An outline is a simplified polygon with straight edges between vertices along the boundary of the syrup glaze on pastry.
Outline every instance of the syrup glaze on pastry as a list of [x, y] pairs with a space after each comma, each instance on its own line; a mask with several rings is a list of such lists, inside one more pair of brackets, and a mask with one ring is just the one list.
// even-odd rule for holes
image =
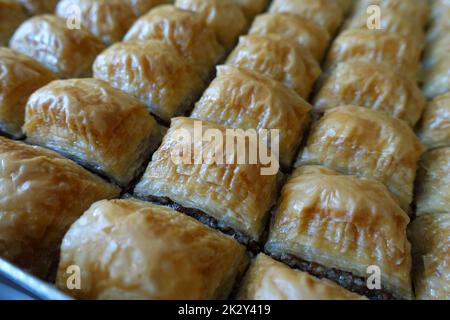
[[[233, 287], [235, 279], [245, 270], [247, 260], [244, 247], [232, 239], [183, 214], [167, 208], [136, 200], [124, 200], [100, 201], [94, 204], [70, 229], [64, 238], [61, 248], [61, 256], [56, 283], [59, 288], [79, 299], [113, 299], [192, 300], [225, 299]], [[78, 265], [81, 270], [81, 290], [67, 290], [67, 276], [66, 269], [72, 265]]]
[[[412, 291], [410, 275], [411, 263], [410, 245], [407, 238], [406, 229], [410, 219], [383, 185], [373, 180], [343, 175], [323, 167], [307, 166], [296, 170], [283, 187], [278, 207], [275, 213], [265, 251], [277, 256], [289, 255], [318, 264], [325, 268], [351, 272], [354, 277], [367, 278], [367, 267], [377, 265], [381, 271], [381, 283], [383, 291], [391, 292], [396, 298], [412, 298]], [[354, 282], [348, 288], [370, 296], [377, 293], [367, 289], [364, 279], [360, 288]], [[318, 276], [328, 276], [326, 271], [319, 271]], [[339, 282], [341, 277], [331, 279]], [[314, 268], [305, 271], [314, 272]]]
[[96, 57], [104, 48], [100, 40], [84, 28], [71, 30], [67, 27], [65, 19], [51, 15], [41, 15], [30, 19], [23, 23], [18, 29], [11, 40], [10, 47], [36, 60], [48, 69], [56, 74], [60, 78], [66, 78], [89, 77], [92, 73], [91, 66]]
[[50, 275], [52, 263], [57, 261], [57, 253], [63, 236], [72, 223], [95, 201], [119, 196], [120, 189], [107, 183], [76, 164], [51, 151], [38, 147], [33, 147], [25, 144], [0, 137], [0, 256], [37, 275], [44, 278]]
[[125, 188], [136, 176], [143, 167], [150, 154], [159, 144], [162, 134], [162, 129], [148, 112], [147, 108], [136, 99], [121, 91], [110, 86], [105, 81], [94, 79], [74, 79], [55, 81], [35, 92], [30, 98], [27, 105], [24, 129], [28, 142], [47, 147], [61, 153], [106, 176]]
[[36, 61], [16, 51], [6, 48], [0, 47], [0, 84], [0, 131], [9, 135], [15, 138], [19, 138], [23, 136], [21, 128], [24, 123], [25, 107], [28, 99], [31, 94], [39, 88], [56, 79], [54, 75]]

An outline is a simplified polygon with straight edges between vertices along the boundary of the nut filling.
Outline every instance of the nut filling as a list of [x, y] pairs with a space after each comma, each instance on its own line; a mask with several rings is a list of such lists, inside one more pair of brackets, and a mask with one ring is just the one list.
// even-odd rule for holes
[[371, 300], [400, 300], [402, 299], [397, 297], [383, 288], [380, 290], [371, 290], [367, 288], [365, 278], [356, 276], [349, 272], [325, 267], [317, 263], [307, 261], [289, 254], [270, 254], [275, 259], [284, 262], [292, 268], [307, 272], [321, 279], [326, 278], [335, 282], [347, 289], [355, 293], [365, 296]]

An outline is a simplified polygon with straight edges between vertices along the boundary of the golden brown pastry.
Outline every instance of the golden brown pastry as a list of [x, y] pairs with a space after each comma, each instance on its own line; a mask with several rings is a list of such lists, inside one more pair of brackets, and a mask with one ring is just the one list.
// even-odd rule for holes
[[389, 64], [391, 68], [396, 69], [401, 73], [415, 79], [417, 78], [420, 65], [420, 61], [422, 46], [411, 40], [395, 33], [386, 32], [381, 30], [354, 29], [343, 31], [335, 40], [329, 52], [326, 66], [327, 68], [335, 66], [340, 62], [357, 59], [361, 59], [375, 63], [384, 63]]
[[427, 25], [430, 12], [430, 8], [427, 0], [363, 0], [359, 0], [356, 4], [355, 8], [355, 12], [366, 12], [368, 6], [372, 5], [376, 5], [380, 7], [381, 11], [381, 17], [384, 18], [384, 13], [393, 11], [401, 14], [406, 17], [410, 20], [412, 24], [418, 24], [424, 27]]
[[95, 58], [104, 48], [102, 42], [84, 28], [72, 30], [68, 28], [64, 19], [51, 15], [41, 15], [30, 19], [23, 23], [16, 32], [10, 42], [10, 47], [27, 55], [41, 63], [47, 68], [53, 72], [60, 78], [66, 78], [87, 77], [92, 74], [91, 67]]
[[30, 95], [39, 88], [56, 79], [54, 75], [34, 60], [16, 51], [6, 48], [0, 47], [0, 131], [9, 135], [15, 138], [19, 138], [23, 135], [21, 128], [24, 122], [25, 106]]
[[[274, 215], [268, 241], [265, 248], [267, 252], [279, 257], [314, 275], [329, 278], [354, 291], [372, 298], [387, 297], [412, 298], [412, 291], [410, 274], [411, 266], [411, 254], [406, 232], [409, 218], [382, 184], [372, 180], [343, 175], [323, 167], [308, 166], [297, 169], [283, 188], [277, 209]], [[378, 266], [381, 278], [381, 290], [369, 290], [366, 281], [369, 266]]]
[[[450, 30], [450, 2], [446, 5], [434, 5], [433, 7], [436, 11], [433, 18], [430, 23], [430, 26], [427, 32], [427, 40], [432, 41], [438, 37], [446, 35]], [[435, 3], [439, 3], [437, 0]]]
[[327, 31], [323, 28], [310, 21], [293, 14], [287, 13], [275, 13], [277, 12], [258, 15], [255, 19], [249, 33], [264, 36], [268, 34], [275, 34], [286, 37], [291, 41], [293, 40], [298, 44], [309, 50], [313, 55], [317, 61], [320, 61], [329, 43], [330, 37]]
[[13, 0], [0, 0], [0, 46], [7, 46], [11, 37], [19, 26], [27, 19], [27, 15], [21, 5]]
[[18, 2], [25, 8], [27, 13], [31, 16], [36, 15], [48, 13], [53, 13], [58, 2], [58, 0], [13, 0], [17, 2]]
[[423, 157], [420, 166], [416, 194], [416, 215], [433, 214], [450, 214], [450, 147], [432, 150], [426, 153]]
[[113, 43], [121, 40], [124, 35], [137, 18], [132, 8], [127, 1], [121, 0], [61, 0], [58, 4], [56, 14], [62, 18], [66, 19], [74, 15], [74, 6], [80, 10], [81, 18], [81, 24], [99, 38], [105, 45], [109, 45]]
[[176, 8], [171, 5], [163, 5], [155, 8], [137, 20], [125, 36], [124, 41], [156, 39], [163, 40], [172, 45], [184, 56], [198, 74], [205, 78], [208, 77], [214, 66], [222, 59], [225, 54], [224, 48], [217, 41], [214, 31], [207, 27], [205, 22], [200, 14], [193, 12]]
[[206, 22], [208, 27], [214, 30], [219, 41], [224, 47], [230, 50], [234, 47], [239, 36], [245, 32], [248, 26], [248, 22], [240, 6], [232, 1], [228, 0], [175, 0], [175, 6], [185, 10], [190, 10], [199, 13]]
[[324, 79], [323, 84], [315, 98], [314, 103], [314, 111], [321, 113], [332, 108], [347, 104], [360, 106], [382, 111], [392, 116], [407, 121], [413, 128], [419, 120], [426, 105], [426, 100], [421, 91], [415, 82], [408, 78], [403, 76], [394, 70], [389, 65], [377, 64], [369, 61], [357, 60], [352, 60], [339, 63], [329, 76]]
[[234, 50], [228, 58], [227, 64], [261, 73], [272, 78], [274, 80], [282, 82], [283, 84], [297, 92], [302, 98], [307, 99], [314, 83], [321, 73], [321, 69], [317, 62], [309, 51], [281, 36], [271, 34], [266, 36], [252, 35], [248, 35], [240, 38], [238, 46]]
[[323, 165], [346, 174], [357, 175], [376, 180], [386, 185], [399, 201], [402, 208], [408, 211], [412, 201], [413, 187], [419, 160], [424, 148], [410, 127], [403, 121], [393, 118], [382, 112], [354, 106], [342, 106], [326, 112], [324, 117], [314, 125], [306, 146], [298, 161], [297, 165], [317, 164]]
[[233, 2], [239, 5], [248, 19], [252, 20], [256, 15], [264, 11], [264, 10], [267, 6], [269, 1], [267, 0], [230, 0]]
[[160, 141], [162, 133], [160, 127], [142, 103], [125, 93], [109, 86], [106, 82], [95, 79], [74, 79], [68, 80], [55, 81], [37, 91], [30, 97], [26, 109], [25, 124], [23, 128], [29, 143], [45, 146], [61, 153], [107, 176], [124, 187], [130, 183], [142, 167], [152, 151], [156, 148]]
[[210, 85], [196, 105], [191, 117], [208, 121], [232, 128], [249, 129], [274, 129], [280, 131], [280, 162], [284, 168], [289, 168], [301, 142], [303, 133], [308, 123], [311, 106], [293, 91], [287, 88], [280, 83], [269, 78], [251, 71], [230, 66], [218, 66], [217, 71], [217, 76]]
[[50, 267], [57, 258], [60, 242], [66, 231], [75, 220], [95, 201], [119, 196], [120, 190], [85, 170], [74, 163], [51, 151], [42, 148], [29, 146], [25, 144], [0, 137], [0, 256], [41, 277], [47, 277], [51, 272]]
[[450, 57], [448, 53], [450, 52], [450, 36], [446, 34], [429, 43], [425, 54], [424, 63], [423, 79], [421, 80], [424, 82], [423, 89], [424, 94], [429, 98], [433, 98], [446, 93], [450, 91]]
[[425, 110], [421, 121], [421, 125], [419, 131], [419, 135], [423, 143], [429, 148], [434, 148], [446, 146], [450, 146], [450, 93], [435, 97]]
[[409, 231], [413, 246], [414, 265], [413, 272], [416, 298], [422, 300], [450, 300], [450, 213], [443, 215], [429, 215], [418, 217], [411, 225]]
[[[206, 215], [214, 218], [221, 229], [232, 228], [236, 236], [246, 243], [258, 241], [264, 228], [269, 212], [275, 201], [278, 180], [276, 164], [271, 163], [272, 169], [258, 161], [254, 164], [242, 164], [234, 159], [224, 161], [224, 157], [218, 160], [210, 152], [221, 147], [224, 151], [224, 156], [230, 158], [224, 145], [228, 139], [233, 139], [233, 135], [227, 135], [224, 127], [207, 122], [189, 118], [174, 118], [162, 145], [154, 155], [142, 179], [134, 190], [135, 195], [140, 198], [160, 201], [164, 198], [168, 199], [186, 208], [197, 209], [201, 217]], [[212, 133], [212, 129], [223, 137], [222, 144], [214, 139], [198, 138], [194, 136], [195, 131], [201, 133]], [[235, 131], [235, 137], [240, 140], [245, 139], [245, 135]], [[248, 151], [256, 147], [250, 139]]]
[[145, 41], [131, 41], [118, 43], [109, 48], [97, 57], [93, 67], [94, 77], [106, 81], [111, 85], [132, 95], [142, 102], [157, 116], [167, 122], [174, 116], [183, 115], [195, 102], [203, 88], [203, 81], [173, 46], [161, 40], [149, 40]]
[[[132, 199], [122, 200], [100, 201], [94, 204], [70, 229], [64, 238], [61, 248], [61, 256], [56, 283], [59, 288], [79, 299], [107, 299], [198, 300], [227, 298], [234, 284], [235, 279], [242, 273], [247, 262], [245, 248], [232, 239], [214, 230], [187, 216], [165, 207]], [[66, 285], [69, 276], [66, 270], [72, 265], [80, 266], [81, 273], [81, 290], [69, 290]]]
[[[414, 42], [423, 46], [425, 42], [425, 32], [423, 25], [411, 21], [411, 17], [405, 15], [404, 13], [393, 10], [381, 10], [380, 30], [387, 32], [392, 32], [400, 35], [404, 37], [409, 37]], [[368, 29], [367, 23], [369, 15], [367, 14], [366, 10], [355, 13], [351, 19], [345, 24], [345, 29]]]
[[286, 12], [298, 15], [303, 19], [309, 20], [326, 29], [330, 35], [334, 34], [343, 20], [343, 14], [346, 8], [339, 5], [339, 1], [331, 0], [273, 0], [270, 8], [270, 12]]
[[364, 300], [367, 298], [351, 292], [331, 281], [327, 279], [320, 279], [312, 276], [307, 273], [292, 269], [282, 263], [274, 260], [261, 252], [255, 259], [248, 270], [238, 294], [238, 299], [243, 300]]

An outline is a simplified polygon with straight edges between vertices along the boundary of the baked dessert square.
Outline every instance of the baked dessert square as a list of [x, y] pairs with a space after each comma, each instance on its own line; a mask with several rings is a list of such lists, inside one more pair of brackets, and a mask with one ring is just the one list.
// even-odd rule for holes
[[322, 79], [320, 88], [314, 99], [314, 112], [321, 114], [330, 109], [344, 105], [354, 105], [382, 111], [394, 117], [404, 120], [413, 128], [419, 120], [426, 105], [426, 100], [416, 82], [404, 76], [392, 69], [389, 65], [379, 64], [375, 64], [371, 61], [357, 60], [351, 60], [337, 64], [336, 68], [329, 74]]
[[327, 279], [321, 279], [314, 277], [307, 273], [292, 269], [286, 265], [273, 259], [261, 252], [252, 262], [250, 267], [239, 290], [237, 298], [240, 300], [364, 300], [367, 298], [351, 292], [331, 281]]
[[[423, 25], [412, 21], [410, 16], [405, 15], [403, 11], [392, 10], [384, 9], [386, 10], [381, 9], [380, 29], [386, 32], [390, 32], [398, 34], [404, 37], [408, 37], [417, 44], [425, 45], [425, 29]], [[356, 9], [356, 12], [347, 21], [344, 25], [343, 29], [368, 29], [368, 18], [367, 7], [365, 7]]]
[[406, 1], [402, 0], [361, 0], [356, 2], [355, 11], [366, 11], [367, 7], [371, 5], [376, 5], [380, 7], [382, 12], [391, 12], [391, 11], [399, 13], [406, 17], [408, 17], [412, 23], [418, 24], [424, 27], [427, 25], [430, 13], [429, 1], [425, 0], [411, 0]]
[[289, 169], [299, 148], [303, 133], [309, 123], [311, 106], [291, 89], [287, 88], [282, 84], [263, 75], [251, 71], [230, 66], [218, 66], [217, 71], [217, 76], [210, 85], [196, 105], [191, 117], [233, 128], [248, 129], [256, 129], [279, 130], [280, 138], [279, 144], [280, 152], [280, 162], [284, 169]]
[[[296, 170], [283, 187], [276, 211], [273, 217], [268, 240], [265, 247], [266, 251], [272, 255], [303, 271], [307, 271], [318, 277], [326, 277], [353, 291], [373, 299], [400, 298], [412, 298], [412, 290], [410, 274], [411, 266], [411, 253], [407, 235], [407, 226], [410, 219], [383, 185], [373, 180], [343, 175], [324, 167], [306, 166]], [[370, 266], [378, 266], [381, 290], [370, 290], [367, 283]]]
[[[124, 200], [99, 201], [91, 206], [78, 221], [74, 223], [65, 236], [61, 248], [61, 255], [56, 283], [59, 288], [79, 299], [83, 299], [194, 300], [225, 299], [233, 287], [235, 279], [244, 272], [247, 262], [245, 248], [234, 240], [204, 225], [192, 218], [171, 209], [132, 199]], [[75, 264], [81, 268], [81, 290], [68, 290], [66, 285], [68, 276], [66, 269]]]
[[355, 175], [376, 180], [384, 184], [396, 197], [404, 210], [408, 211], [413, 197], [413, 189], [419, 160], [425, 149], [407, 123], [391, 117], [383, 112], [354, 106], [342, 106], [330, 110], [325, 113], [324, 117], [314, 124], [306, 146], [299, 158], [297, 165], [322, 165], [345, 174]]
[[435, 149], [425, 153], [421, 161], [418, 175], [416, 191], [416, 215], [435, 214], [450, 214], [450, 147], [445, 148]]
[[282, 82], [283, 84], [297, 92], [304, 99], [308, 98], [314, 83], [321, 73], [320, 66], [309, 51], [281, 36], [272, 34], [263, 36], [253, 34], [241, 37], [237, 46], [228, 58], [226, 64], [258, 72], [270, 77], [274, 80]]
[[105, 81], [114, 87], [125, 91], [145, 104], [150, 111], [165, 122], [169, 124], [171, 117], [183, 115], [192, 108], [204, 87], [204, 82], [179, 52], [171, 45], [161, 40], [150, 39], [152, 40], [119, 42], [107, 49], [98, 56], [93, 66], [94, 77]]
[[199, 13], [206, 22], [208, 27], [215, 31], [218, 41], [228, 50], [231, 50], [235, 45], [239, 36], [246, 32], [249, 23], [244, 13], [239, 5], [233, 1], [227, 0], [175, 0], [175, 6], [185, 10], [189, 10]]
[[450, 36], [445, 31], [443, 35], [428, 43], [428, 44], [423, 63], [424, 64], [423, 71], [423, 93], [429, 98], [433, 98], [437, 96], [445, 94], [450, 91], [450, 58], [448, 54], [450, 47]]
[[149, 10], [154, 6], [168, 2], [168, 0], [148, 0], [144, 1], [120, 0], [60, 0], [56, 10], [57, 15], [66, 19], [74, 15], [73, 9], [75, 5], [79, 9], [81, 14], [81, 22], [83, 26], [91, 31], [95, 35], [102, 40], [105, 45], [110, 45], [121, 40], [125, 34], [139, 16]]
[[354, 29], [344, 30], [336, 39], [333, 43], [329, 51], [325, 68], [327, 69], [335, 67], [338, 63], [351, 60], [360, 59], [374, 63], [386, 63], [392, 68], [409, 77], [416, 81], [419, 74], [421, 53], [424, 45], [416, 43], [416, 41], [392, 32], [386, 32], [382, 30]]
[[330, 36], [326, 30], [313, 22], [302, 18], [294, 14], [285, 12], [274, 12], [270, 13], [262, 14], [256, 17], [248, 33], [263, 36], [270, 34], [275, 34], [294, 40], [299, 45], [309, 50], [317, 61], [321, 60], [330, 40]]
[[85, 166], [109, 178], [123, 187], [127, 187], [134, 178], [145, 168], [146, 162], [152, 151], [156, 149], [160, 142], [163, 134], [163, 130], [141, 102], [121, 91], [110, 86], [106, 82], [96, 79], [73, 79], [55, 81], [37, 91], [30, 97], [26, 109], [25, 124], [23, 128], [29, 143], [44, 146], [61, 153], [79, 162]]
[[36, 60], [60, 78], [68, 78], [89, 77], [92, 73], [92, 64], [99, 53], [105, 48], [99, 39], [87, 30], [83, 28], [71, 30], [67, 27], [65, 19], [52, 15], [40, 15], [27, 20], [16, 31], [10, 42], [10, 47]]
[[418, 217], [410, 226], [409, 233], [413, 246], [413, 260], [414, 264], [413, 271], [416, 298], [422, 300], [450, 300], [450, 214], [431, 214]]
[[41, 87], [56, 79], [55, 75], [41, 65], [36, 61], [14, 50], [4, 47], [0, 47], [0, 84], [0, 131], [14, 138], [21, 138], [23, 135], [21, 128], [24, 123], [25, 107], [29, 96], [35, 91]]
[[207, 27], [206, 23], [200, 14], [190, 11], [177, 8], [172, 5], [162, 5], [153, 9], [136, 21], [124, 37], [124, 41], [156, 39], [163, 40], [172, 45], [179, 51], [192, 67], [202, 78], [207, 79], [214, 67], [225, 55], [225, 49], [219, 43], [215, 33], [212, 29]]
[[[233, 132], [229, 133], [225, 127], [191, 118], [173, 118], [171, 126], [160, 147], [155, 153], [143, 177], [134, 190], [135, 196], [141, 199], [148, 200], [171, 205], [181, 211], [194, 216], [203, 221], [228, 233], [232, 234], [244, 244], [256, 245], [260, 239], [277, 195], [279, 178], [276, 164], [264, 165], [258, 159], [254, 164], [236, 159], [237, 153], [226, 148], [227, 141], [241, 141], [246, 138], [245, 133]], [[214, 133], [223, 137], [222, 141], [197, 136], [202, 133]], [[248, 139], [249, 146], [246, 151], [251, 152], [255, 147], [256, 142], [252, 139]], [[223, 152], [220, 158], [220, 152], [212, 153], [222, 148]]]
[[120, 194], [120, 189], [95, 176], [73, 162], [49, 150], [0, 137], [0, 256], [36, 275], [46, 279], [52, 272], [52, 265], [56, 262], [60, 243], [66, 231], [75, 220], [96, 201], [116, 197]]
[[423, 143], [429, 148], [435, 148], [439, 147], [450, 146], [450, 93], [449, 93], [435, 97], [426, 108], [421, 121], [419, 129], [419, 135]]
[[298, 15], [303, 19], [312, 21], [318, 25], [326, 29], [330, 35], [334, 35], [344, 19], [344, 12], [348, 9], [344, 6], [348, 5], [348, 1], [312, 0], [273, 0], [270, 8], [270, 12], [286, 12]]

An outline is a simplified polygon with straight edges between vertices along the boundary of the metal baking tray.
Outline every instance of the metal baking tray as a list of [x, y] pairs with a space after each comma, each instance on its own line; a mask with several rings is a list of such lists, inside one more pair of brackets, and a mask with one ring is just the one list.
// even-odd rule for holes
[[18, 268], [3, 259], [0, 258], [0, 300], [72, 300], [70, 297], [64, 294], [51, 285], [42, 281]]

